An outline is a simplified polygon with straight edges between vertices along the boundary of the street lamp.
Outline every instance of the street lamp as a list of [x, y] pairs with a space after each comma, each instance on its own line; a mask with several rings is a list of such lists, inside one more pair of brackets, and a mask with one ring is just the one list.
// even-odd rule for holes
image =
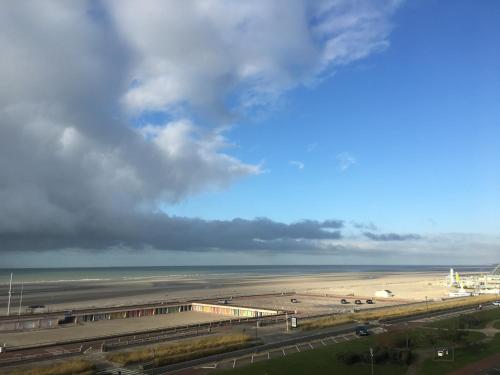
[[371, 375], [375, 374], [374, 373], [374, 364], [373, 359], [374, 357], [373, 348], [370, 347], [370, 351], [371, 363]]

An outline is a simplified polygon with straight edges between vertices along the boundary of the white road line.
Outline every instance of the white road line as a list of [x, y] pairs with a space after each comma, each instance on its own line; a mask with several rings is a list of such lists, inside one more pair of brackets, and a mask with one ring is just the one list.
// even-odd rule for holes
[[252, 353], [251, 359], [251, 363], [255, 362], [254, 361], [254, 356]]
[[296, 348], [299, 353], [300, 351], [300, 350], [298, 346], [299, 345], [295, 345]]
[[320, 340], [324, 347], [325, 346], [326, 346], [325, 342], [322, 340]]
[[285, 350], [283, 349], [282, 348], [283, 356], [286, 356]]
[[270, 352], [267, 352], [268, 361], [270, 358]]
[[233, 370], [235, 368], [236, 360], [235, 358], [233, 361]]
[[309, 344], [310, 348], [313, 349], [314, 349], [314, 348], [310, 342]]

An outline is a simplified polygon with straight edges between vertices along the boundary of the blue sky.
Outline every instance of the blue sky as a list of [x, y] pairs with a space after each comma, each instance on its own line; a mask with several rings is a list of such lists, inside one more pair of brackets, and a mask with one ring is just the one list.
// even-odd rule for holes
[[132, 1], [18, 2], [13, 0], [0, 3], [0, 48], [8, 58], [0, 60], [0, 251], [6, 266], [251, 264], [400, 263], [468, 264], [500, 262], [500, 22], [500, 3], [496, 1], [326, 0], [182, 1]]
[[[497, 233], [500, 219], [500, 200], [500, 71], [500, 25], [496, 18], [500, 5], [494, 1], [478, 3], [423, 1], [405, 3], [394, 15], [389, 49], [338, 69], [335, 75], [313, 87], [301, 87], [294, 90], [278, 105], [256, 119], [244, 117], [229, 135], [235, 146], [229, 151], [243, 160], [263, 164], [266, 173], [239, 182], [226, 190], [208, 192], [167, 208], [168, 212], [184, 216], [200, 216], [208, 219], [265, 216], [288, 222], [310, 217], [325, 219], [333, 216], [360, 221], [371, 221], [388, 230], [425, 232], [454, 231]], [[344, 171], [339, 170], [337, 154], [351, 154], [357, 162]], [[300, 171], [288, 163], [292, 160], [303, 162], [305, 167]]]

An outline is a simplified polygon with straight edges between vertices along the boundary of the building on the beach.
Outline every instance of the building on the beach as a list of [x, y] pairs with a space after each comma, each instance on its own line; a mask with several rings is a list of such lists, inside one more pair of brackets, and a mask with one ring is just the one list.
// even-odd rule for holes
[[375, 297], [384, 298], [389, 298], [394, 296], [394, 294], [389, 290], [379, 290], [375, 292]]
[[[485, 273], [477, 274], [470, 274], [460, 277], [457, 272], [455, 272], [450, 268], [450, 274], [446, 276], [447, 286], [452, 287], [460, 288], [450, 292], [450, 297], [460, 297], [469, 294], [477, 295], [482, 294], [500, 294], [500, 263], [490, 272], [486, 274]], [[468, 292], [464, 290], [468, 288]]]

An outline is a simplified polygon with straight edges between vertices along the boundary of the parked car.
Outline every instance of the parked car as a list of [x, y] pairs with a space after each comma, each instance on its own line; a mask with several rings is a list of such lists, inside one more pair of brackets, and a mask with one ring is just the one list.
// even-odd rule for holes
[[448, 349], [444, 348], [446, 349], [438, 349], [437, 352], [437, 356], [439, 357], [443, 357], [448, 356], [449, 352], [448, 353]]
[[357, 326], [355, 330], [355, 334], [359, 336], [368, 336], [369, 334], [368, 327], [366, 326]]
[[374, 304], [374, 301], [371, 299], [367, 299], [366, 302], [366, 304]]
[[292, 303], [298, 303], [298, 300], [295, 298], [291, 298], [290, 301]]
[[357, 299], [356, 301], [355, 299], [355, 304], [360, 305], [362, 304], [361, 300]]
[[496, 300], [498, 301], [494, 301], [492, 304], [495, 306], [500, 306], [500, 300]]
[[348, 304], [348, 301], [345, 299], [341, 299], [340, 303], [341, 301], [341, 304]]

